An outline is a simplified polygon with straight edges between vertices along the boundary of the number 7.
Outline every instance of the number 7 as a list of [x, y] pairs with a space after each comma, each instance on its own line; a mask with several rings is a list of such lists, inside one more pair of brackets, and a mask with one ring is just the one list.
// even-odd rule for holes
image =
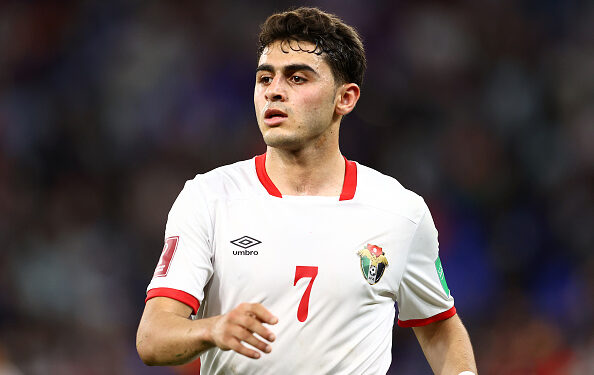
[[299, 304], [297, 313], [297, 317], [300, 322], [304, 322], [308, 316], [308, 310], [309, 300], [313, 283], [318, 273], [318, 266], [296, 266], [296, 269], [294, 282], [294, 286], [296, 285], [297, 281], [304, 277], [310, 277], [311, 279], [303, 295]]

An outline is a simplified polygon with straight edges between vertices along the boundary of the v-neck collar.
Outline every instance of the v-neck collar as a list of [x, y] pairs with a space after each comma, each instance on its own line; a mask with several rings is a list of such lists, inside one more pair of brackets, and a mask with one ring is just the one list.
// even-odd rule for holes
[[[356, 191], [357, 181], [357, 170], [355, 161], [350, 161], [345, 158], [345, 173], [343, 185], [339, 200], [340, 201], [353, 199]], [[255, 166], [257, 175], [259, 180], [270, 195], [280, 198], [283, 198], [281, 193], [271, 180], [266, 171], [265, 165], [266, 157], [266, 153], [264, 153], [255, 157]]]

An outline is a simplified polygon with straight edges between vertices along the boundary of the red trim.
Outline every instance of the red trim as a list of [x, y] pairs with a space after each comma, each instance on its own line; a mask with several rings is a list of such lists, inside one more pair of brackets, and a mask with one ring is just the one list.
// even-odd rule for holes
[[350, 200], [354, 197], [357, 185], [357, 172], [356, 163], [352, 161], [348, 161], [345, 157], [345, 174], [343, 186], [341, 194], [339, 200], [341, 201], [346, 200]]
[[[345, 173], [343, 185], [340, 197], [339, 198], [340, 201], [353, 199], [356, 190], [357, 182], [357, 172], [356, 163], [345, 158]], [[271, 180], [268, 175], [265, 167], [266, 153], [255, 157], [255, 165], [258, 178], [269, 194], [276, 197], [283, 198], [281, 193]]]
[[270, 195], [277, 197], [282, 198], [282, 195], [278, 189], [270, 179], [266, 171], [265, 167], [266, 153], [256, 156], [255, 160], [256, 170], [257, 175], [260, 181]]
[[153, 288], [148, 291], [145, 303], [150, 299], [156, 297], [166, 297], [174, 299], [183, 303], [187, 305], [193, 309], [193, 314], [196, 314], [200, 304], [196, 298], [190, 294], [180, 290], [171, 288]]
[[398, 320], [398, 326], [403, 327], [415, 327], [424, 326], [429, 324], [435, 322], [447, 319], [455, 315], [456, 313], [456, 309], [457, 308], [453, 307], [448, 310], [434, 316], [428, 318], [422, 319], [413, 319], [404, 321]]

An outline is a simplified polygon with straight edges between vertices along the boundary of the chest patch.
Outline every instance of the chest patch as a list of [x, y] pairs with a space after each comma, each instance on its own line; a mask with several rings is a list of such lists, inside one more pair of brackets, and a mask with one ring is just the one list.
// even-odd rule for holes
[[367, 246], [356, 253], [360, 256], [360, 263], [363, 276], [370, 285], [374, 285], [380, 280], [384, 273], [385, 268], [388, 266], [388, 261], [381, 247], [375, 245], [367, 244]]

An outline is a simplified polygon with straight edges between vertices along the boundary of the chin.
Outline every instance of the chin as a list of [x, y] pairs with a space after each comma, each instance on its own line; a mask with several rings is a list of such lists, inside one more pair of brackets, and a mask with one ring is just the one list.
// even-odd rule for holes
[[302, 143], [297, 137], [284, 134], [271, 134], [269, 132], [263, 136], [264, 141], [267, 146], [282, 149], [291, 150], [295, 150], [299, 149]]

